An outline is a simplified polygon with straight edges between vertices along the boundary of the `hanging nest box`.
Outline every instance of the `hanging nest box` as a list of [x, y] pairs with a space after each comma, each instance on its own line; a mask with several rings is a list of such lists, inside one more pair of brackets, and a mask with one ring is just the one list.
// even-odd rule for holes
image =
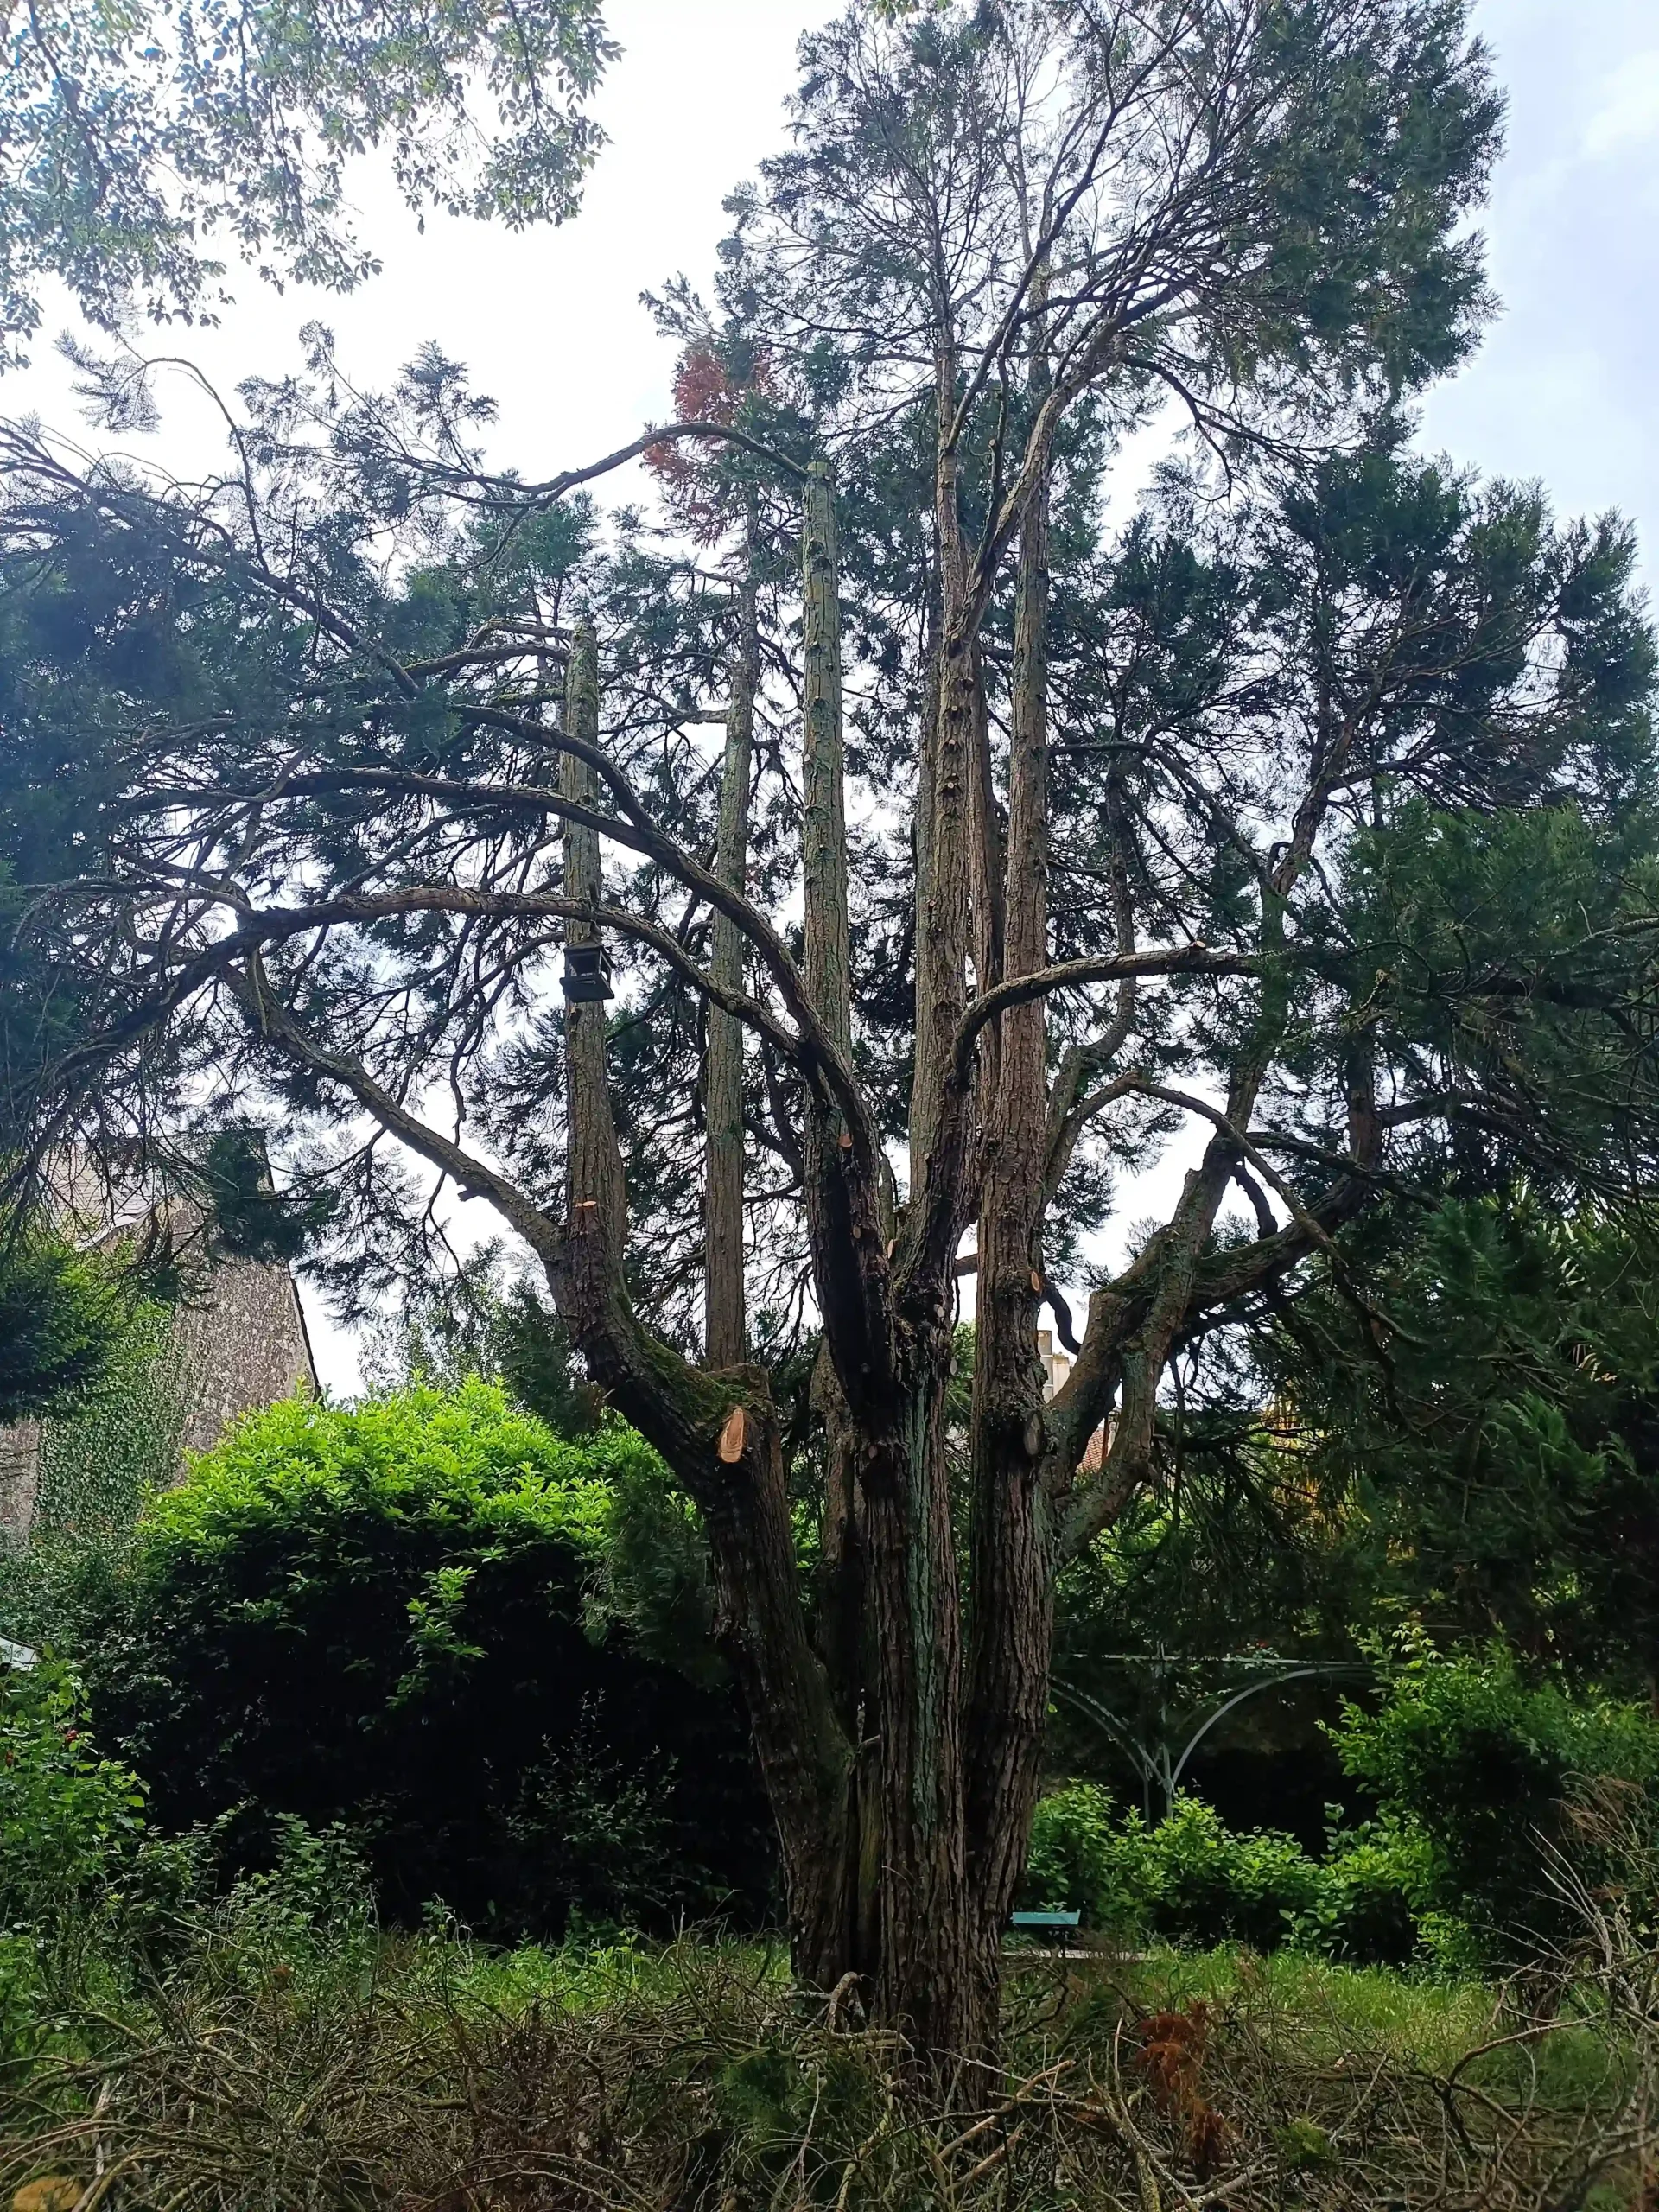
[[608, 952], [600, 944], [566, 945], [563, 963], [563, 996], [567, 1005], [604, 1002], [614, 995], [611, 981], [611, 965]]

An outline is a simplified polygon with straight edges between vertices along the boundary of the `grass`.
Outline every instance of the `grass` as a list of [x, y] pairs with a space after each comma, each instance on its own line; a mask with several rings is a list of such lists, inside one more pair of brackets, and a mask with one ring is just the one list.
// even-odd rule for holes
[[1389, 1968], [1346, 1966], [1287, 1949], [1263, 1957], [1230, 1944], [1205, 1953], [1163, 1948], [1136, 1963], [1127, 1981], [1135, 1998], [1148, 2009], [1178, 2009], [1201, 1999], [1215, 2006], [1248, 2001], [1262, 2014], [1292, 2021], [1310, 2056], [1334, 2059], [1359, 2047], [1386, 2056], [1394, 2063], [1439, 2069], [1452, 2063], [1490, 2034], [1503, 2002], [1501, 1992], [1481, 1979], [1414, 1974]]
[[[1230, 1943], [1206, 1952], [1163, 1946], [1133, 1961], [1068, 1961], [1063, 1974], [1046, 1961], [1032, 1967], [1011, 1952], [1007, 1973], [1013, 2010], [1051, 2010], [1057, 1987], [1070, 2008], [1106, 1993], [1129, 2010], [1147, 2013], [1182, 2009], [1200, 1999], [1218, 2011], [1248, 2003], [1260, 2020], [1276, 2017], [1291, 2026], [1307, 2056], [1333, 2061], [1358, 2049], [1433, 2072], [1446, 2070], [1503, 2029], [1508, 1997], [1504, 1986], [1474, 1976], [1445, 1976], [1345, 1965], [1287, 1949], [1265, 1957]], [[505, 1951], [469, 1942], [456, 1930], [450, 1936], [449, 1971], [453, 1988], [477, 2002], [509, 2013], [536, 2005], [579, 2017], [624, 2000], [671, 1993], [677, 1985], [681, 1951], [626, 1936], [575, 1940], [556, 1949], [530, 1945]], [[786, 1986], [787, 1955], [781, 1940], [769, 1946], [698, 1936], [697, 1951], [761, 1986]], [[407, 1955], [408, 1939], [384, 1938], [387, 1956]]]
[[1611, 2022], [1604, 1995], [1592, 1977], [1543, 1990], [1533, 1978], [1507, 1981], [1344, 1965], [1288, 1949], [1264, 1957], [1230, 1945], [1205, 1953], [1167, 1949], [1154, 1953], [1120, 1980], [1120, 1998], [1145, 2012], [1180, 2010], [1202, 2001], [1223, 2021], [1249, 2020], [1251, 2035], [1296, 2068], [1351, 2069], [1372, 2065], [1441, 2082], [1454, 2075], [1483, 2090], [1590, 2110], [1624, 2082], [1629, 2031]]

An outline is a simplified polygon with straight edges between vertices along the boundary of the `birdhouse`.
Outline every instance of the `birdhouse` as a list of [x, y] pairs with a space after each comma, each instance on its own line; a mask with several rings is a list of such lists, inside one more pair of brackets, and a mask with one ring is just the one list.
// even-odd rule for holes
[[566, 1004], [601, 1003], [613, 996], [609, 955], [601, 944], [566, 945], [563, 969], [563, 995]]

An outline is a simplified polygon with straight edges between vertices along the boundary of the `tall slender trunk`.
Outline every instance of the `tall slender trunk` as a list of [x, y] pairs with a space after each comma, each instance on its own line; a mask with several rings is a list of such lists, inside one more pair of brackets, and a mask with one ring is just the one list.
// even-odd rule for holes
[[[913, 879], [914, 1053], [917, 1065], [937, 1065], [938, 1055], [934, 1030], [934, 991], [931, 976], [931, 947], [925, 931], [931, 902], [935, 812], [935, 757], [941, 657], [939, 648], [940, 615], [937, 563], [930, 590], [924, 633], [925, 688], [922, 700], [915, 807], [912, 835]], [[919, 1086], [912, 1080], [907, 1142], [909, 1192], [913, 1201], [925, 1182], [931, 1134], [931, 1116], [924, 1116]]]
[[805, 978], [813, 1005], [834, 1042], [849, 1058], [851, 1048], [849, 925], [846, 840], [837, 531], [833, 475], [828, 461], [811, 462], [804, 491], [802, 545], [804, 634], [803, 821]]
[[[868, 1605], [877, 1671], [872, 1706], [880, 1745], [883, 1847], [878, 2014], [903, 2022], [926, 2048], [962, 2052], [984, 2050], [993, 2031], [974, 1961], [963, 1822], [961, 1616], [944, 1411], [953, 1357], [954, 1288], [951, 1268], [966, 1179], [962, 1118], [947, 1128], [940, 1115], [941, 1084], [966, 997], [972, 918], [971, 839], [979, 817], [974, 642], [965, 614], [965, 556], [957, 505], [957, 455], [942, 446], [935, 478], [940, 595], [934, 715], [925, 733], [918, 858], [916, 1063], [912, 1084], [912, 1190], [902, 1233], [895, 1315], [897, 1389], [888, 1432], [867, 1434], [862, 1482], [867, 1510]], [[940, 421], [953, 404], [956, 365], [947, 348], [937, 363]]]
[[[607, 1266], [620, 1274], [626, 1245], [626, 1198], [620, 1148], [605, 1071], [607, 1013], [604, 1002], [567, 1003], [565, 1015], [568, 1092], [567, 1210], [573, 1232], [598, 1239]], [[591, 747], [597, 744], [599, 719], [597, 641], [590, 624], [575, 626], [567, 666], [563, 714], [567, 733]], [[599, 839], [594, 830], [567, 823], [563, 836], [565, 895], [597, 908], [601, 891]], [[591, 809], [597, 804], [597, 776], [589, 764], [566, 752], [560, 758], [561, 795]], [[565, 943], [571, 948], [597, 946], [601, 940], [598, 922], [573, 918], [565, 925]]]
[[[1046, 1021], [1042, 1001], [1011, 1008], [1002, 1018], [977, 1226], [977, 1289], [970, 1525], [971, 1618], [969, 1659], [967, 1826], [979, 1970], [994, 1982], [1000, 1933], [1015, 1897], [1039, 1784], [1052, 1622], [1053, 1528], [1047, 1488], [1043, 1374], [1035, 1344], [1041, 1281], [1046, 1114]], [[1037, 971], [1047, 963], [1046, 620], [1048, 512], [1046, 485], [1024, 515], [1018, 551], [1012, 694], [1004, 973], [1012, 977]]]
[[[976, 639], [967, 605], [967, 556], [959, 508], [960, 455], [942, 435], [936, 467], [934, 519], [939, 574], [939, 613], [931, 724], [924, 732], [928, 799], [925, 886], [917, 916], [915, 1058], [911, 1095], [912, 1208], [938, 1173], [956, 1173], [957, 1165], [937, 1159], [943, 1081], [952, 1039], [965, 1004], [972, 919], [973, 869], [969, 856], [978, 810], [974, 794], [980, 771]], [[936, 366], [936, 406], [942, 426], [956, 404], [955, 353], [942, 347]]]
[[[743, 1030], [737, 1019], [712, 1006], [708, 1008], [705, 1060], [705, 1357], [711, 1369], [731, 1368], [744, 1361], [747, 1347], [744, 1267], [744, 1204]], [[716, 849], [716, 872], [734, 890], [744, 890], [749, 835], [749, 791], [759, 656], [754, 502], [751, 496], [745, 537], [744, 572], [738, 595], [738, 634], [731, 665]], [[736, 991], [743, 985], [743, 941], [735, 922], [722, 913], [715, 917], [711, 972], [717, 984]]]
[[[969, 852], [972, 967], [976, 990], [988, 989], [1003, 978], [1007, 915], [1005, 885], [1007, 853], [996, 804], [991, 743], [989, 705], [982, 654], [976, 649], [971, 665], [973, 727]], [[984, 1128], [993, 1125], [999, 1088], [1002, 1036], [1001, 1024], [992, 1024], [981, 1036], [976, 1072], [975, 1126]]]
[[[835, 1609], [829, 1626], [841, 1671], [841, 1709], [861, 1748], [843, 1848], [848, 1967], [861, 1977], [876, 2017], [906, 2028], [929, 2051], [982, 2043], [982, 2024], [965, 2003], [958, 1603], [944, 1427], [951, 1347], [949, 1314], [899, 1321], [888, 1364], [893, 1380], [886, 1395], [847, 1367], [819, 1396], [826, 1418]], [[846, 863], [835, 524], [830, 472], [820, 463], [809, 474], [804, 537], [806, 650], [803, 768], [806, 976], [816, 1009], [838, 1047], [850, 1052]], [[809, 1115], [808, 1188], [818, 1249], [829, 1258], [849, 1162], [836, 1117], [820, 1107]], [[958, 884], [949, 925], [964, 948], [965, 883]], [[960, 766], [952, 804], [959, 813], [966, 796]], [[947, 877], [961, 878], [961, 852], [947, 862]]]
[[[809, 997], [830, 1039], [851, 1060], [850, 955], [842, 709], [838, 541], [832, 472], [821, 459], [810, 464], [802, 512], [803, 669], [802, 804], [804, 973]], [[815, 1367], [810, 1392], [823, 1437], [825, 1488], [819, 1580], [818, 1643], [841, 1726], [854, 1747], [865, 1744], [869, 1654], [865, 1602], [866, 1517], [858, 1478], [859, 1439], [826, 1336]], [[874, 1987], [881, 1936], [871, 1907], [880, 1886], [879, 1792], [873, 1788], [871, 1758], [859, 1749], [851, 1767], [844, 1825], [823, 1840], [822, 1877], [841, 1936], [835, 1981], [851, 1974], [866, 1992]], [[820, 1250], [834, 1244], [842, 1202], [840, 1119], [821, 1100], [808, 1105], [804, 1155], [808, 1211]]]

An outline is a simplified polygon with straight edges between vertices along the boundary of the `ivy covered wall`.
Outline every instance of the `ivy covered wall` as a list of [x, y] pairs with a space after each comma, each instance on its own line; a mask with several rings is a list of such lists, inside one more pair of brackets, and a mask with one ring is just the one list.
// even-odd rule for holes
[[41, 1423], [33, 1530], [48, 1536], [99, 1535], [130, 1527], [146, 1495], [174, 1480], [188, 1415], [189, 1370], [178, 1356], [177, 1315], [168, 1305], [147, 1300], [132, 1313], [106, 1382], [79, 1407]]

